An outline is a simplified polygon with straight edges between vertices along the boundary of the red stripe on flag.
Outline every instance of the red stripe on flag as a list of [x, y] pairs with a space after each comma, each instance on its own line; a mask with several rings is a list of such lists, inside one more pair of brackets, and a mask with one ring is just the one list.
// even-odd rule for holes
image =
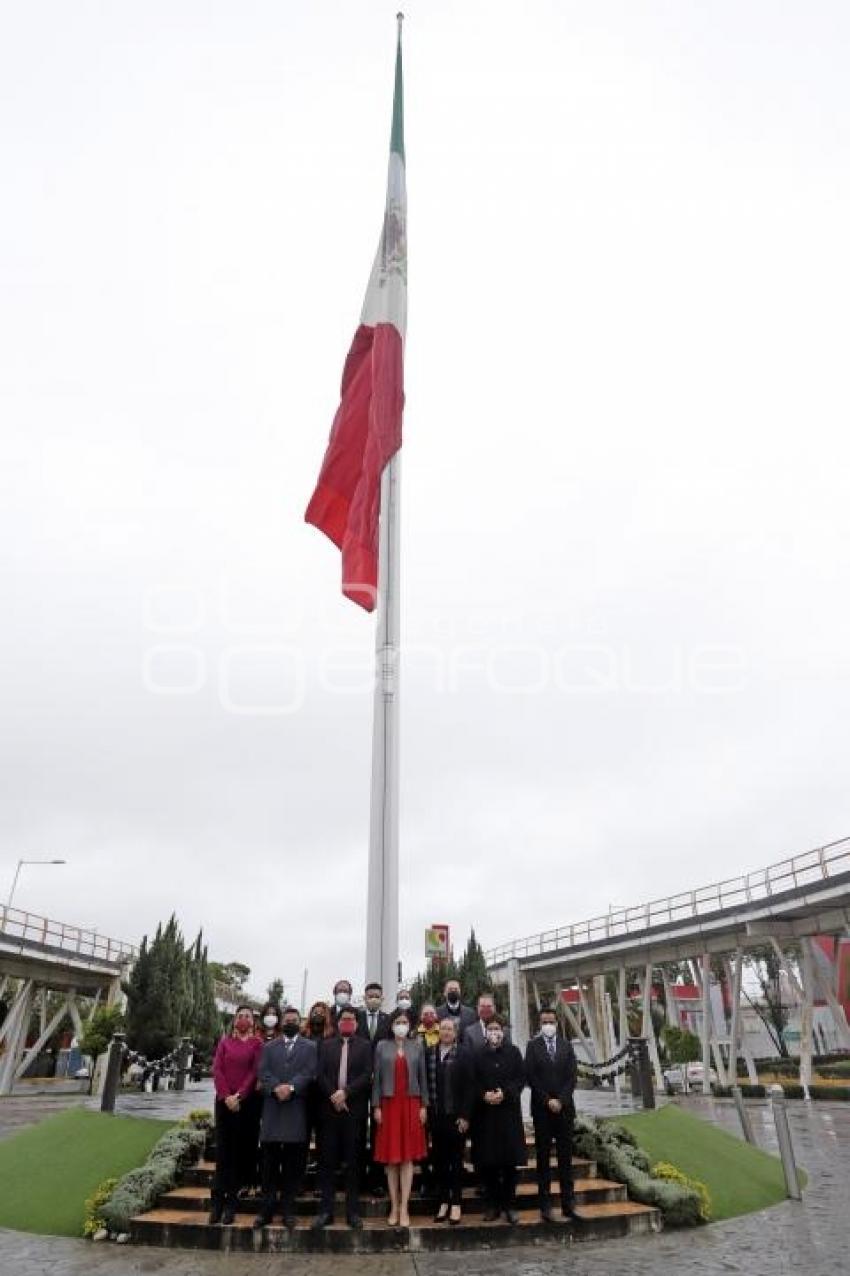
[[342, 588], [344, 594], [368, 611], [373, 611], [377, 599], [378, 545], [381, 475], [388, 461], [401, 446], [401, 425], [403, 406], [403, 350], [401, 337], [394, 325], [384, 323], [372, 328], [362, 324], [356, 332], [343, 371], [341, 395], [319, 479], [304, 518], [322, 531], [342, 550]]

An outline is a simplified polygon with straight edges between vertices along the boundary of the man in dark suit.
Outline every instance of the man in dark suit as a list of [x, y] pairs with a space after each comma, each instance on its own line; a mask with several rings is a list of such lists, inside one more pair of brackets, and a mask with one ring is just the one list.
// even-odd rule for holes
[[[357, 1035], [370, 1043], [373, 1057], [378, 1043], [391, 1037], [391, 1016], [382, 1009], [383, 993], [382, 985], [376, 981], [371, 981], [365, 985], [364, 994], [365, 1005], [357, 1011]], [[364, 1187], [375, 1194], [383, 1193], [385, 1180], [383, 1168], [372, 1161], [371, 1150], [375, 1146], [376, 1132], [374, 1123], [370, 1117], [362, 1125], [360, 1137], [360, 1162], [361, 1176]]]
[[531, 1090], [531, 1111], [535, 1136], [536, 1168], [541, 1214], [544, 1221], [555, 1222], [551, 1202], [551, 1156], [553, 1142], [556, 1150], [562, 1210], [565, 1216], [572, 1214], [574, 1209], [574, 1196], [572, 1166], [572, 1146], [575, 1111], [573, 1096], [577, 1078], [577, 1061], [571, 1044], [566, 1038], [558, 1036], [555, 1010], [544, 1009], [540, 1013], [540, 1033], [528, 1043], [525, 1060], [526, 1078]]
[[265, 1043], [261, 1054], [258, 1077], [264, 1098], [260, 1136], [262, 1152], [262, 1205], [253, 1226], [260, 1228], [271, 1224], [279, 1191], [284, 1225], [291, 1229], [295, 1227], [295, 1201], [303, 1179], [307, 1154], [307, 1092], [316, 1075], [317, 1056], [316, 1043], [300, 1035], [300, 1013], [295, 1007], [288, 1007], [283, 1011], [282, 1036]]
[[372, 1050], [370, 1044], [357, 1034], [357, 1016], [353, 1007], [340, 1010], [337, 1026], [339, 1035], [321, 1040], [319, 1048], [317, 1084], [320, 1097], [319, 1120], [319, 1176], [321, 1196], [319, 1211], [313, 1225], [314, 1230], [320, 1230], [334, 1221], [334, 1177], [339, 1165], [345, 1163], [346, 1215], [349, 1227], [362, 1229], [358, 1188], [360, 1151], [372, 1078]]
[[[487, 1025], [494, 1019], [496, 1012], [493, 995], [489, 993], [483, 993], [478, 997], [476, 1005], [477, 1013], [472, 1023], [465, 1028], [462, 1041], [462, 1046], [465, 1051], [477, 1053], [485, 1048], [487, 1041]], [[503, 1042], [507, 1045], [511, 1044], [511, 1037], [508, 1028], [503, 1028]]]
[[441, 1021], [446, 1018], [450, 1018], [455, 1022], [457, 1044], [461, 1044], [465, 1028], [476, 1021], [476, 1011], [470, 1006], [462, 1004], [460, 982], [455, 979], [447, 979], [444, 988], [444, 1002], [436, 1007], [438, 1020]]
[[352, 985], [350, 981], [344, 978], [336, 981], [333, 987], [333, 1002], [331, 1012], [334, 1028], [336, 1028], [340, 1012], [351, 1004], [352, 992]]
[[390, 1035], [390, 1016], [381, 1009], [383, 994], [382, 984], [373, 981], [365, 985], [364, 996], [365, 1005], [357, 1011], [357, 1035], [371, 1042], [373, 1050], [379, 1040], [387, 1039]]

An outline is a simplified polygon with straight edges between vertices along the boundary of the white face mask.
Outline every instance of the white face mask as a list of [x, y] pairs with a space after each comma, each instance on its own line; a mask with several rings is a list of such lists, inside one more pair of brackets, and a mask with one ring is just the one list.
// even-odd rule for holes
[[334, 998], [336, 1006], [341, 1007], [347, 1006], [350, 1001], [350, 993], [343, 991], [341, 991], [336, 993]]
[[263, 1023], [265, 1027], [272, 1028], [276, 1026], [278, 1022], [278, 1017], [272, 1014], [268, 1014], [263, 1017]]
[[541, 1033], [545, 1038], [550, 1039], [555, 1038], [557, 1031], [557, 1025], [547, 1022], [541, 1026]]
[[403, 1039], [409, 1035], [409, 1024], [406, 1022], [398, 1022], [393, 1025], [393, 1032], [395, 1037]]
[[503, 1040], [503, 1033], [501, 1029], [492, 1029], [487, 1031], [487, 1040], [490, 1045], [495, 1047], [501, 1045]]
[[399, 1009], [407, 1010], [410, 1009], [412, 1003], [410, 997], [400, 997], [397, 1001], [397, 1005]]

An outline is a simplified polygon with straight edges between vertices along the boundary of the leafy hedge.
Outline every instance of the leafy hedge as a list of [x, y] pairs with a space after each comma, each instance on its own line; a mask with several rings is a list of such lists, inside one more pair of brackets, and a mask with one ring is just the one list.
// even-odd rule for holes
[[151, 1208], [160, 1195], [174, 1186], [182, 1169], [200, 1156], [204, 1149], [212, 1118], [208, 1112], [197, 1111], [166, 1132], [153, 1147], [145, 1164], [130, 1171], [117, 1181], [107, 1199], [98, 1202], [103, 1225], [113, 1234], [127, 1233], [132, 1217]]
[[580, 1116], [576, 1119], [574, 1146], [577, 1153], [596, 1162], [604, 1174], [625, 1184], [631, 1197], [661, 1210], [666, 1226], [695, 1226], [707, 1220], [702, 1211], [706, 1206], [707, 1190], [701, 1185], [705, 1198], [695, 1187], [680, 1181], [672, 1181], [651, 1175], [649, 1157], [640, 1149], [634, 1136], [622, 1126], [615, 1123]]
[[[813, 1100], [824, 1101], [850, 1101], [850, 1086], [812, 1083], [809, 1087], [809, 1095]], [[783, 1081], [781, 1087], [786, 1098], [801, 1099], [805, 1097], [804, 1088], [798, 1083]], [[763, 1085], [751, 1085], [741, 1084], [740, 1089], [743, 1097], [763, 1098], [767, 1096], [767, 1087]], [[726, 1098], [732, 1097], [731, 1087], [714, 1084], [711, 1089], [715, 1097]]]
[[673, 1165], [667, 1162], [658, 1162], [652, 1168], [652, 1174], [654, 1178], [678, 1184], [695, 1192], [700, 1202], [700, 1218], [704, 1223], [711, 1219], [711, 1201], [709, 1191], [705, 1183], [700, 1180], [689, 1177]]

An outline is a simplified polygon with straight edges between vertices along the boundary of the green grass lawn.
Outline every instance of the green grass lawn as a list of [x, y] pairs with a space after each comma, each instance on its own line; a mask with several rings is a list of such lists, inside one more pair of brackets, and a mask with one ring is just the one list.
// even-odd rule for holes
[[705, 1183], [711, 1195], [713, 1221], [728, 1218], [764, 1208], [785, 1199], [786, 1191], [781, 1161], [761, 1150], [672, 1104], [659, 1109], [618, 1118], [617, 1122], [631, 1131], [654, 1164], [659, 1161], [668, 1161], [688, 1175]]
[[0, 1142], [0, 1226], [36, 1233], [80, 1236], [86, 1199], [105, 1178], [119, 1176], [143, 1162], [151, 1148], [172, 1122], [108, 1115], [82, 1109], [72, 1109], [57, 1114]]

